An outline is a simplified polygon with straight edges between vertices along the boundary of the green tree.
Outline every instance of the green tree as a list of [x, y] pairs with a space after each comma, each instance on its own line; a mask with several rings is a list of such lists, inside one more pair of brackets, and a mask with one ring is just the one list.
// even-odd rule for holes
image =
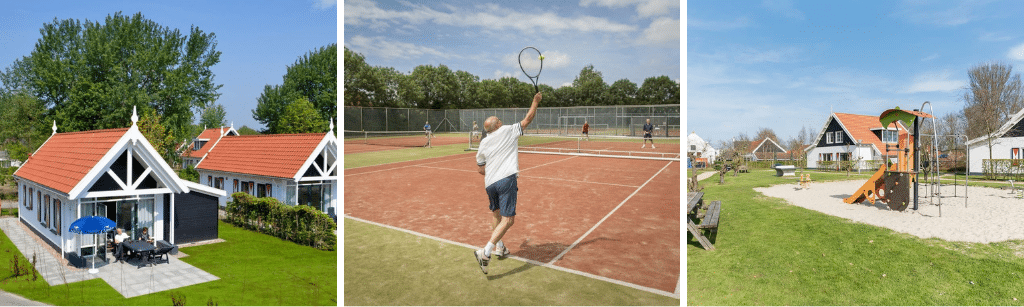
[[257, 106], [252, 112], [255, 119], [267, 127], [266, 133], [282, 133], [277, 129], [280, 124], [279, 118], [286, 107], [298, 98], [303, 98], [310, 103], [321, 118], [332, 117], [337, 113], [337, 91], [336, 72], [337, 68], [336, 43], [320, 48], [300, 57], [293, 65], [287, 67], [282, 85], [265, 85], [264, 92], [257, 100]]
[[480, 107], [478, 96], [479, 77], [465, 71], [460, 70], [455, 72], [455, 77], [456, 87], [455, 92], [456, 94], [453, 103], [453, 108], [476, 108]]
[[605, 101], [610, 105], [634, 105], [637, 101], [636, 97], [638, 89], [637, 85], [627, 79], [621, 79], [615, 82], [607, 89]]
[[17, 80], [46, 106], [52, 110], [50, 114], [65, 131], [74, 131], [121, 127], [129, 123], [132, 106], [154, 109], [177, 138], [187, 138], [187, 128], [193, 121], [193, 110], [201, 109], [221, 95], [216, 91], [222, 86], [214, 83], [211, 67], [219, 62], [220, 52], [216, 50], [216, 36], [193, 26], [187, 34], [162, 26], [138, 13], [129, 17], [118, 12], [101, 22], [66, 19], [44, 24], [40, 31], [41, 35], [30, 55], [11, 66], [22, 73], [9, 76]]
[[680, 104], [680, 84], [668, 77], [664, 76], [646, 78], [637, 93], [637, 98], [641, 104]]
[[180, 163], [180, 156], [176, 153], [177, 145], [174, 138], [167, 127], [161, 123], [161, 119], [153, 109], [143, 108], [137, 125], [140, 131], [146, 138], [149, 142], [158, 152], [164, 160], [173, 165]]
[[571, 106], [577, 105], [574, 102], [576, 92], [576, 88], [571, 86], [562, 86], [557, 89], [553, 90], [550, 95], [546, 95], [543, 101], [545, 105], [560, 107]]
[[377, 82], [376, 78], [371, 71], [371, 67], [365, 62], [365, 57], [345, 47], [344, 50], [344, 81], [345, 91], [344, 98], [346, 106], [373, 106], [370, 100], [372, 84]]
[[446, 65], [440, 65], [436, 67], [429, 65], [419, 65], [413, 69], [409, 76], [413, 82], [417, 84], [422, 95], [423, 102], [412, 106], [419, 108], [438, 109], [447, 108], [451, 108], [456, 98], [456, 92], [457, 84], [455, 75]]
[[603, 98], [605, 92], [608, 86], [603, 80], [602, 74], [594, 69], [593, 64], [589, 64], [583, 68], [578, 76], [573, 82], [573, 86], [575, 89], [576, 95], [573, 106], [597, 106], [605, 104]]
[[312, 103], [303, 98], [299, 99], [288, 105], [284, 110], [280, 117], [280, 121], [277, 129], [278, 133], [306, 133], [327, 132], [329, 124], [327, 120], [323, 119], [315, 109]]
[[238, 133], [241, 135], [257, 135], [260, 133], [255, 130], [247, 126], [243, 125], [241, 128], [237, 129]]
[[3, 142], [3, 146], [12, 159], [25, 161], [30, 153], [39, 147], [52, 133], [52, 122], [47, 126], [45, 119], [46, 109], [42, 101], [25, 92], [19, 92], [14, 94], [0, 94], [0, 138]]
[[227, 125], [226, 118], [226, 112], [223, 105], [217, 104], [211, 104], [202, 111], [200, 118], [199, 126], [211, 128], [220, 127]]

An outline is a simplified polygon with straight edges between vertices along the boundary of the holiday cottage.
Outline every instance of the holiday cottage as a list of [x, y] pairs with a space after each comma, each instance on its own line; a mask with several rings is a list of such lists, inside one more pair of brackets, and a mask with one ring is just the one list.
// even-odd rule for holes
[[107, 217], [134, 239], [145, 229], [154, 240], [164, 240], [174, 244], [188, 243], [218, 238], [217, 199], [225, 196], [224, 192], [180, 179], [136, 127], [137, 115], [133, 114], [131, 127], [77, 132], [57, 133], [56, 122], [52, 127], [53, 133], [24, 163], [14, 174], [19, 195], [19, 220], [76, 266], [95, 255], [104, 260], [108, 245], [106, 236], [79, 236], [69, 231], [69, 225], [78, 218], [95, 215]]
[[747, 148], [746, 158], [752, 161], [789, 160], [789, 155], [786, 149], [770, 138], [768, 137], [760, 141], [752, 141]]
[[[981, 174], [985, 172], [983, 167], [984, 161], [992, 159], [998, 160], [1013, 159], [1024, 159], [1024, 118], [1024, 108], [1015, 114], [995, 132], [984, 136], [972, 139], [967, 141], [968, 152], [967, 155], [969, 160], [968, 167], [968, 171], [972, 174]], [[991, 151], [989, 147], [991, 140]]]
[[806, 150], [807, 168], [828, 168], [836, 166], [838, 161], [859, 161], [855, 169], [872, 169], [877, 168], [881, 160], [891, 155], [886, 154], [886, 145], [896, 145], [897, 141], [907, 136], [906, 128], [899, 121], [887, 128], [881, 126], [878, 116], [859, 115], [842, 113], [832, 113], [812, 145]]
[[201, 184], [227, 191], [228, 197], [221, 199], [220, 205], [225, 207], [233, 192], [243, 192], [259, 197], [273, 197], [288, 205], [308, 205], [335, 217], [338, 199], [335, 189], [338, 185], [337, 141], [331, 124], [331, 132], [322, 133], [254, 135], [223, 137], [205, 156], [196, 167], [199, 174]]
[[695, 161], [691, 161], [696, 165], [703, 165], [697, 167], [704, 167], [710, 163], [714, 163], [715, 160], [718, 154], [717, 150], [711, 146], [711, 144], [705, 141], [694, 132], [688, 135], [686, 144], [688, 147], [687, 153], [695, 156]]

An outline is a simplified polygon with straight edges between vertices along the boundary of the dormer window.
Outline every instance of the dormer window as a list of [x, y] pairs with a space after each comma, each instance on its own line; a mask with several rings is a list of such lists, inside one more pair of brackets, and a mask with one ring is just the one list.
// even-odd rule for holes
[[835, 138], [836, 143], [842, 143], [843, 141], [843, 135], [842, 131], [837, 131], [836, 130], [835, 135], [836, 133]]
[[898, 131], [894, 130], [882, 130], [881, 133], [881, 138], [883, 143], [897, 143], [898, 141]]
[[194, 144], [193, 149], [194, 151], [197, 150], [201, 149], [207, 142], [208, 141], [203, 141], [197, 140], [192, 143]]

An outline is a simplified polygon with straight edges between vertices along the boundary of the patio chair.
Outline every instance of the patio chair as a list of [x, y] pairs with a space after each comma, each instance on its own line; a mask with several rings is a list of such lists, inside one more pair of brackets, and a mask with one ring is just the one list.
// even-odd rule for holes
[[178, 253], [178, 246], [172, 244], [166, 241], [162, 240], [157, 240], [155, 244], [157, 248], [165, 247], [169, 247], [170, 248], [169, 253], [172, 255], [177, 255]]
[[151, 261], [154, 257], [158, 260], [157, 264], [161, 260], [164, 262], [169, 263], [169, 257], [168, 253], [174, 248], [172, 247], [169, 246], [165, 247], [161, 247], [157, 249], [149, 256], [149, 257]]
[[150, 261], [150, 257], [153, 253], [155, 251], [141, 251], [138, 253], [139, 261], [139, 268], [152, 264]]

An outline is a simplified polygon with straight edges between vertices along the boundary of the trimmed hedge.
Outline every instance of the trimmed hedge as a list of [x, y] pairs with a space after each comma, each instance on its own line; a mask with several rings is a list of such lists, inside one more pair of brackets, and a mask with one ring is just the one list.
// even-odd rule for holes
[[983, 159], [983, 172], [986, 179], [999, 180], [1007, 180], [1011, 179], [1016, 180], [1021, 180], [1024, 176], [1024, 159]]
[[322, 250], [333, 251], [337, 249], [336, 223], [328, 215], [309, 206], [301, 205], [293, 206], [285, 205], [276, 199], [271, 197], [258, 198], [243, 192], [237, 192], [232, 195], [233, 200], [227, 204], [226, 210], [227, 216], [226, 221], [237, 226]]

